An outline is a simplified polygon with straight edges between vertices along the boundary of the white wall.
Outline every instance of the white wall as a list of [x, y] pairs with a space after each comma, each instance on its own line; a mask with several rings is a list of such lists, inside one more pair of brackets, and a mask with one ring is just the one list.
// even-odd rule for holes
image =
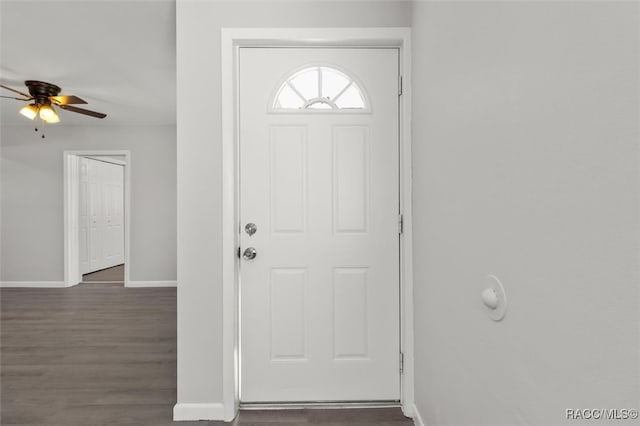
[[[413, 9], [413, 125], [416, 404], [427, 425], [554, 425], [565, 424], [565, 408], [640, 408], [638, 253], [640, 231], [638, 142], [639, 134], [639, 2], [417, 2]], [[487, 319], [479, 298], [483, 277], [491, 272], [502, 279], [510, 302], [505, 318], [500, 324]]]
[[176, 126], [77, 127], [61, 125], [46, 126], [46, 139], [41, 139], [31, 126], [2, 126], [0, 134], [1, 144], [1, 270], [0, 281], [63, 281], [63, 150], [131, 150], [131, 262], [130, 277], [131, 281], [175, 281], [176, 275]]
[[224, 27], [312, 27], [409, 26], [409, 6], [403, 2], [345, 2], [315, 1], [295, 2], [208, 2], [181, 0], [177, 2], [178, 170], [178, 278], [178, 403], [219, 403], [222, 399], [222, 361], [221, 204], [221, 143], [220, 30]]

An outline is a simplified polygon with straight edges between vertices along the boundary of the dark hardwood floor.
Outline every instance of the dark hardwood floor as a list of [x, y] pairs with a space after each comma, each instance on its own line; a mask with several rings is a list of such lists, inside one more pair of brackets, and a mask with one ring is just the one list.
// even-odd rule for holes
[[170, 423], [173, 405], [176, 399], [176, 288], [140, 289], [126, 289], [120, 284], [82, 284], [74, 287], [61, 289], [1, 289], [1, 295], [1, 419], [2, 425], [25, 424], [85, 425], [114, 423], [151, 424]]
[[[0, 425], [63, 425], [67, 426], [110, 425], [224, 425], [224, 422], [172, 422], [172, 408], [176, 401], [176, 288], [123, 288], [121, 284], [85, 283], [74, 287], [62, 289], [20, 289], [4, 288], [0, 290]], [[411, 420], [403, 417], [399, 409], [349, 409], [345, 410], [308, 410], [242, 411], [232, 424], [239, 425], [380, 425], [398, 426], [414, 424]]]
[[83, 275], [81, 280], [84, 282], [124, 282], [124, 264], [119, 265]]
[[316, 409], [294, 410], [265, 410], [255, 411], [251, 410], [241, 411], [232, 425], [245, 426], [272, 426], [278, 425], [341, 426], [351, 425], [362, 426], [403, 426], [414, 425], [413, 421], [403, 416], [399, 408], [355, 408], [353, 409]]

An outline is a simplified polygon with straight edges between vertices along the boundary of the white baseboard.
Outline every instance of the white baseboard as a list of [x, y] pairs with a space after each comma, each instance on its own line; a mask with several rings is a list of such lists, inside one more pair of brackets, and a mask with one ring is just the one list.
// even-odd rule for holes
[[65, 281], [0, 281], [0, 287], [5, 288], [66, 288]]
[[[0, 281], [0, 288], [68, 288], [64, 281]], [[126, 287], [137, 287], [141, 288], [148, 287], [177, 287], [177, 281], [129, 281]], [[104, 282], [95, 282], [96, 284], [103, 283], [109, 283], [106, 281]]]
[[126, 285], [126, 287], [130, 288], [138, 287], [136, 288], [151, 287], [177, 287], [177, 281], [130, 281]]
[[414, 421], [415, 426], [426, 426], [424, 422], [420, 413], [415, 404], [413, 404], [413, 415], [412, 417]]
[[224, 420], [224, 405], [221, 403], [211, 403], [207, 404], [203, 403], [178, 403], [174, 406], [173, 413], [173, 421], [187, 421], [210, 420], [217, 420], [219, 421]]

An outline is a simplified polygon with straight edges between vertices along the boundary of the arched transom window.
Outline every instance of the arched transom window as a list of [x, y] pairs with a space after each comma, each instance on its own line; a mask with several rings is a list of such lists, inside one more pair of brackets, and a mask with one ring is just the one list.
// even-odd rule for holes
[[367, 109], [364, 93], [354, 80], [337, 69], [325, 66], [314, 66], [303, 69], [289, 77], [281, 86], [276, 94], [273, 106], [275, 110], [335, 110], [354, 109], [358, 110]]

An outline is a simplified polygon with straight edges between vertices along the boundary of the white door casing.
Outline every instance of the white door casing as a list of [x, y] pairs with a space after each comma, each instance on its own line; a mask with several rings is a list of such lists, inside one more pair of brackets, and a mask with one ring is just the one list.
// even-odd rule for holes
[[[255, 247], [258, 257], [240, 262], [241, 338], [241, 397], [244, 402], [348, 401], [396, 401], [400, 399], [399, 354], [400, 350], [399, 253], [398, 216], [399, 210], [398, 49], [241, 48], [239, 56], [240, 202], [241, 248]], [[364, 111], [271, 111], [276, 90], [290, 73], [310, 65], [324, 65], [336, 68], [355, 79], [364, 92], [368, 108]], [[248, 222], [256, 223], [257, 232], [251, 237], [243, 229]]]
[[[80, 261], [82, 257], [81, 250], [80, 227], [80, 215], [82, 202], [80, 189], [81, 175], [81, 164], [84, 159], [92, 159], [119, 165], [123, 171], [123, 214], [122, 223], [124, 244], [122, 250], [124, 255], [121, 263], [125, 263], [124, 274], [125, 287], [130, 286], [129, 271], [131, 266], [130, 249], [130, 229], [128, 225], [131, 215], [130, 203], [131, 193], [131, 173], [132, 161], [131, 152], [126, 150], [84, 150], [80, 151], [63, 151], [64, 237], [64, 282], [66, 287], [76, 285], [82, 281], [82, 274], [85, 273]], [[87, 171], [87, 185], [88, 183], [88, 169]], [[114, 157], [121, 157], [121, 160]], [[87, 246], [91, 244], [87, 242]]]

